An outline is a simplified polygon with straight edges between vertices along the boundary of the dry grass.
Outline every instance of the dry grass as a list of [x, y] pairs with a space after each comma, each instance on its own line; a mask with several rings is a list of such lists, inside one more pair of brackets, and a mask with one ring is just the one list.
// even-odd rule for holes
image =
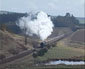
[[14, 55], [10, 52], [8, 51], [12, 49], [19, 51], [20, 52], [21, 52], [25, 50], [24, 48], [31, 49], [33, 48], [32, 44], [32, 40], [28, 38], [28, 42], [26, 46], [24, 42], [24, 38], [25, 37], [14, 34], [12, 34], [6, 31], [1, 31], [0, 29], [0, 54], [3, 54], [8, 57], [9, 56]]
[[85, 42], [85, 29], [81, 29], [79, 30], [78, 30], [73, 34], [71, 38], [72, 42]]

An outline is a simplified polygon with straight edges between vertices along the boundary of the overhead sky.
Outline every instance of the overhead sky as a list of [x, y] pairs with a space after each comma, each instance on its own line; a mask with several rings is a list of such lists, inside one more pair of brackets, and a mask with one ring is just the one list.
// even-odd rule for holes
[[65, 15], [66, 12], [68, 12], [74, 15], [75, 16], [80, 17], [84, 17], [85, 16], [84, 13], [84, 7], [85, 1], [84, 3], [85, 0], [0, 0], [0, 11], [6, 11], [21, 12], [32, 12], [30, 11], [34, 12], [38, 12], [42, 10], [43, 11], [51, 15]]

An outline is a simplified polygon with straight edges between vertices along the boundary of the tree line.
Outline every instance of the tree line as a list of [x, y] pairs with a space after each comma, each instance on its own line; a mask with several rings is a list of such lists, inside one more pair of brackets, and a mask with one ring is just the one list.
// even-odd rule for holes
[[17, 22], [16, 21], [22, 17], [27, 15], [27, 13], [9, 13], [7, 14], [0, 14], [0, 24], [12, 22], [11, 23]]
[[52, 18], [51, 18], [53, 22], [55, 27], [68, 27], [72, 29], [72, 30], [76, 30], [77, 26], [79, 26], [80, 25], [79, 20], [75, 19], [77, 18], [75, 17], [69, 13], [65, 13], [67, 14], [64, 16], [59, 16]]
[[[84, 25], [80, 25], [80, 24], [79, 20], [75, 19], [77, 18], [75, 17], [69, 13], [65, 13], [67, 14], [64, 16], [52, 16], [48, 15], [51, 17], [52, 22], [53, 22], [55, 27], [68, 27], [72, 29], [74, 32], [76, 30], [78, 26], [82, 26], [81, 27]], [[0, 24], [14, 23], [19, 19], [24, 16], [27, 16], [29, 14], [25, 13], [9, 13], [7, 14], [0, 14]]]

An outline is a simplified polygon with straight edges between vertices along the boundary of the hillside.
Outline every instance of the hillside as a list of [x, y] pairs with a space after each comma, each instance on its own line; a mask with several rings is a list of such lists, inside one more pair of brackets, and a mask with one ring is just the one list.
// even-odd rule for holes
[[15, 34], [9, 33], [10, 32], [0, 30], [0, 56], [3, 55], [6, 57], [10, 57], [10, 56], [18, 54], [28, 49], [32, 49], [33, 45], [32, 43], [32, 39], [28, 38], [27, 37], [28, 41], [27, 45], [25, 45], [24, 41], [25, 41], [23, 36], [20, 36]]
[[71, 39], [72, 41], [73, 42], [85, 42], [85, 29], [81, 29], [77, 31], [72, 35]]
[[69, 36], [65, 38], [62, 40], [61, 41], [61, 45], [67, 46], [80, 49], [85, 49], [85, 29], [80, 29], [74, 32]]

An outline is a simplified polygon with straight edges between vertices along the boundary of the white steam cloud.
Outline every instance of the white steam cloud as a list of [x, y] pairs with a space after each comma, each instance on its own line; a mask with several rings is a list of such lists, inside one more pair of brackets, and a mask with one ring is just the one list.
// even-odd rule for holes
[[51, 17], [47, 17], [49, 16], [44, 12], [42, 11], [40, 12], [36, 15], [30, 15], [27, 17], [22, 17], [17, 24], [17, 26], [19, 26], [22, 30], [26, 29], [25, 30], [26, 35], [32, 36], [34, 34], [38, 36], [41, 40], [43, 40], [47, 39], [48, 35], [49, 37], [53, 31], [53, 28], [54, 26], [50, 18]]

